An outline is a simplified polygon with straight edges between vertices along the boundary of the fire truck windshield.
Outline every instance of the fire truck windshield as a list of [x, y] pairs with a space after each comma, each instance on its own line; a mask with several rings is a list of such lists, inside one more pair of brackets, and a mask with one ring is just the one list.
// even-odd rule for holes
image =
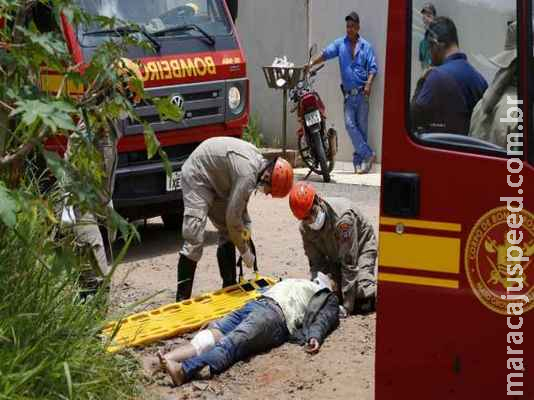
[[[158, 33], [165, 32], [165, 36], [187, 36], [196, 35], [213, 37], [227, 35], [231, 32], [231, 26], [223, 7], [222, 0], [155, 0], [148, 2], [144, 0], [77, 0], [80, 7], [90, 14], [116, 18], [120, 21], [117, 26], [124, 25], [128, 22], [135, 23], [148, 33]], [[101, 41], [106, 39], [101, 35], [84, 35], [82, 46], [95, 46]], [[83, 32], [97, 31], [102, 28], [94, 26], [83, 27]], [[195, 29], [174, 29], [178, 27], [195, 27]], [[108, 34], [114, 34], [111, 29]]]

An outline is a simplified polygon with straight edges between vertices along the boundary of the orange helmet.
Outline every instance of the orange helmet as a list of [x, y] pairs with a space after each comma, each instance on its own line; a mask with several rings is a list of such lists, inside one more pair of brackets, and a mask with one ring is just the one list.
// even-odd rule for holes
[[283, 198], [288, 195], [293, 185], [293, 169], [289, 162], [282, 158], [278, 157], [274, 165], [271, 175], [271, 180], [270, 184], [271, 188], [271, 193], [272, 197]]
[[289, 201], [290, 207], [293, 213], [297, 219], [302, 220], [306, 219], [309, 215], [313, 207], [314, 201], [316, 194], [316, 190], [313, 185], [309, 184], [310, 183], [298, 182], [292, 189], [289, 197]]

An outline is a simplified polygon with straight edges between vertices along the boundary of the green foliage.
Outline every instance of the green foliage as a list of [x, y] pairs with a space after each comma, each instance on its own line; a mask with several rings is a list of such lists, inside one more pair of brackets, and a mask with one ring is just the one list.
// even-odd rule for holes
[[22, 184], [21, 190], [9, 194], [21, 208], [16, 215], [16, 225], [10, 229], [0, 229], [1, 238], [0, 245], [0, 299], [0, 382], [0, 399], [20, 400], [57, 399], [97, 399], [101, 400], [130, 399], [139, 393], [136, 361], [130, 358], [108, 354], [103, 347], [99, 331], [104, 322], [104, 292], [100, 293], [85, 303], [80, 302], [78, 284], [81, 268], [88, 267], [86, 259], [75, 250], [73, 237], [68, 233], [59, 235], [54, 214], [50, 212], [49, 203], [59, 199], [62, 192], [49, 192], [46, 198], [32, 196], [40, 190], [32, 182]]
[[183, 116], [183, 110], [179, 108], [172, 104], [169, 97], [163, 97], [161, 98], [156, 98], [152, 99], [152, 101], [159, 113], [162, 120], [168, 120], [173, 121], [178, 123], [182, 120]]
[[243, 139], [253, 144], [258, 148], [262, 147], [264, 139], [263, 135], [259, 127], [257, 115], [250, 117], [249, 123], [245, 129], [243, 135]]
[[[116, 143], [115, 121], [127, 117], [138, 119], [125, 91], [126, 87], [142, 93], [142, 81], [133, 75], [118, 72], [118, 61], [128, 45], [147, 47], [133, 35], [113, 38], [96, 47], [83, 67], [74, 63], [59, 29], [46, 33], [39, 32], [33, 22], [26, 24], [32, 6], [42, 0], [0, 0], [0, 17], [7, 21], [6, 27], [0, 30], [0, 239], [0, 399], [21, 400], [32, 399], [120, 399], [139, 398], [135, 362], [127, 357], [107, 354], [98, 333], [105, 322], [106, 292], [102, 289], [92, 299], [82, 302], [80, 297], [81, 281], [85, 272], [92, 267], [91, 258], [76, 242], [71, 231], [61, 224], [59, 216], [64, 205], [72, 205], [81, 213], [89, 212], [121, 233], [127, 244], [137, 236], [136, 229], [105, 204], [109, 195], [103, 157], [99, 147], [102, 143]], [[80, 11], [71, 0], [51, 0], [54, 21], [59, 26], [61, 12], [75, 25], [82, 24], [107, 28], [126, 23], [112, 18], [90, 16]], [[147, 125], [145, 137], [149, 158], [159, 154], [168, 170], [170, 165], [153, 130]], [[47, 151], [44, 143], [54, 136], [69, 140], [68, 158]], [[163, 118], [179, 122], [181, 112], [156, 99], [155, 103]], [[58, 85], [51, 91], [44, 86], [52, 69]], [[82, 88], [74, 98], [69, 91], [71, 87]], [[44, 164], [36, 168], [36, 159]], [[119, 253], [124, 257], [127, 246]]]
[[43, 125], [49, 129], [53, 134], [60, 130], [66, 130], [75, 131], [76, 127], [71, 116], [76, 110], [72, 105], [64, 101], [45, 101], [38, 99], [34, 100], [20, 100], [15, 103], [16, 108], [11, 114], [12, 117], [22, 114], [20, 128], [26, 131], [33, 126], [39, 125]]
[[0, 182], [0, 222], [1, 222], [8, 227], [13, 227], [16, 222], [16, 213], [18, 210], [18, 206], [17, 202], [13, 199], [11, 195], [2, 182]]
[[147, 154], [149, 159], [153, 158], [156, 153], [157, 153], [160, 146], [159, 140], [157, 138], [154, 131], [150, 126], [150, 125], [145, 123], [144, 128], [145, 142], [147, 145]]

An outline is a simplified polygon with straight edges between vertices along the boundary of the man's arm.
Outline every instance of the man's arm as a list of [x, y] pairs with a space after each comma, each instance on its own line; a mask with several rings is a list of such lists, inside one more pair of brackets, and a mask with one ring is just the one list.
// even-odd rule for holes
[[414, 130], [417, 131], [428, 129], [430, 110], [434, 101], [433, 95], [434, 91], [434, 76], [433, 69], [429, 67], [418, 81], [410, 104], [410, 109], [411, 125]]
[[329, 60], [338, 56], [339, 54], [339, 47], [336, 41], [335, 41], [329, 45], [324, 49], [322, 54], [305, 67], [308, 70], [315, 66], [323, 63]]
[[374, 270], [376, 261], [377, 251], [376, 239], [372, 227], [362, 219], [361, 222], [354, 214], [346, 213], [341, 219], [336, 226], [336, 238], [338, 242], [340, 262], [342, 265], [342, 285], [341, 289], [343, 296], [343, 306], [349, 314], [353, 313], [359, 289], [360, 283], [364, 281], [374, 281]]
[[309, 67], [310, 68], [314, 67], [315, 66], [323, 63], [327, 61], [326, 60], [323, 55], [320, 56], [316, 58], [316, 59], [312, 61]]
[[374, 50], [372, 46], [370, 46], [367, 56], [368, 74], [368, 79], [366, 84], [364, 88], [364, 92], [365, 96], [370, 96], [372, 89], [373, 82], [378, 72], [378, 66]]
[[373, 74], [369, 74], [368, 77], [368, 79], [364, 88], [364, 95], [368, 97], [371, 95], [373, 80], [374, 82], [375, 75]]
[[[329, 293], [327, 299], [317, 314], [313, 322], [307, 331], [306, 338], [306, 343], [311, 347], [313, 339], [317, 342], [318, 346], [321, 346], [325, 339], [339, 324], [339, 304], [337, 296], [333, 293]], [[318, 351], [317, 347], [314, 352]]]
[[327, 273], [323, 269], [325, 268], [327, 263], [326, 259], [322, 253], [317, 247], [314, 242], [307, 234], [302, 224], [300, 228], [301, 235], [303, 242], [303, 246], [304, 250], [309, 262], [310, 271], [313, 278], [318, 272], [322, 272]]

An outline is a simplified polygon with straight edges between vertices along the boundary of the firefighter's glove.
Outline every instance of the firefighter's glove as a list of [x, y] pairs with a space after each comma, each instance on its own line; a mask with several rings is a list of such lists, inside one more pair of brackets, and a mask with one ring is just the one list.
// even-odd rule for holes
[[251, 249], [248, 245], [247, 248], [245, 252], [241, 254], [242, 259], [246, 267], [250, 269], [254, 268], [255, 261], [255, 257], [251, 250]]

